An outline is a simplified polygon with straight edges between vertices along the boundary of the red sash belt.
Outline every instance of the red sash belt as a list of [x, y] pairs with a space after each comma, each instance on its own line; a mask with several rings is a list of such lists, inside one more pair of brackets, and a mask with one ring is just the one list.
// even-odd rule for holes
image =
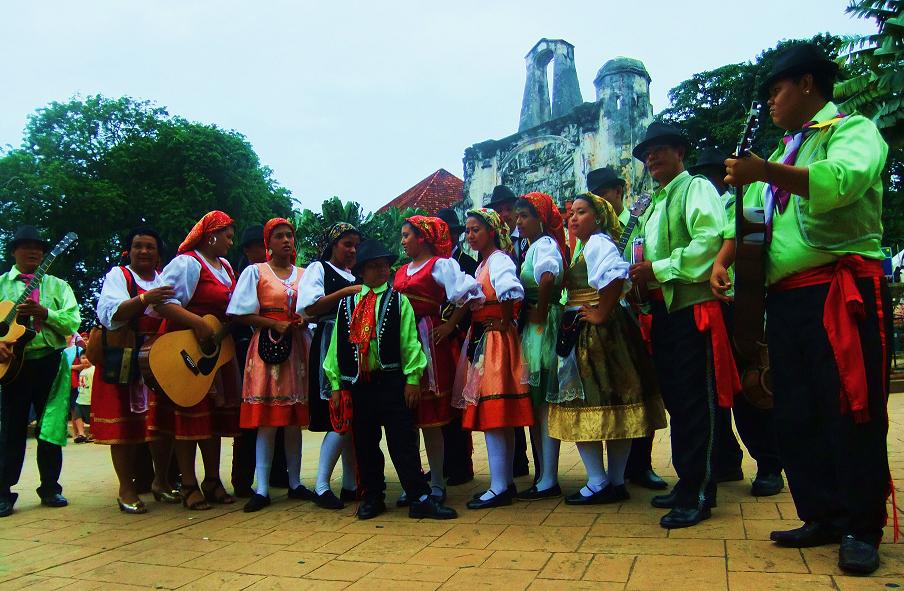
[[712, 348], [718, 405], [724, 408], [731, 408], [734, 396], [741, 391], [741, 385], [736, 366], [721, 307], [718, 301], [712, 300], [694, 304], [694, 317], [697, 328], [701, 333], [709, 331]]
[[[868, 399], [866, 374], [858, 324], [865, 316], [863, 300], [855, 279], [872, 278], [878, 281], [884, 274], [881, 261], [874, 259], [867, 259], [859, 255], [846, 255], [833, 264], [812, 269], [789, 276], [771, 287], [770, 291], [779, 292], [817, 285], [830, 284], [824, 307], [823, 323], [838, 369], [841, 387], [839, 395], [842, 414], [851, 414], [854, 421], [860, 423], [869, 421]], [[881, 306], [881, 302], [877, 301], [877, 306]]]

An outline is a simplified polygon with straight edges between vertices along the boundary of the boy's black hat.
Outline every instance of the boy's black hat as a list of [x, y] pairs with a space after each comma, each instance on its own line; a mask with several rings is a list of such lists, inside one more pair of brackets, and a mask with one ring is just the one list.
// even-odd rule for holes
[[358, 274], [365, 263], [372, 260], [384, 258], [388, 260], [390, 265], [394, 263], [398, 257], [396, 254], [390, 252], [380, 241], [373, 239], [363, 241], [358, 247], [356, 255], [356, 260], [353, 272]]

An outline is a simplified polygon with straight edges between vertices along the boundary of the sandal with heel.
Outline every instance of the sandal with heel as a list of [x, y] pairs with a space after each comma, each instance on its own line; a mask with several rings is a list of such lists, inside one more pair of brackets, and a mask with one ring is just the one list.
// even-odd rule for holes
[[[212, 509], [207, 500], [201, 488], [196, 485], [186, 485], [184, 483], [181, 489], [182, 503], [185, 508], [189, 510], [199, 511]], [[192, 503], [188, 502], [194, 492], [201, 494], [201, 499]]]
[[[205, 478], [202, 482], [200, 488], [202, 493], [209, 502], [226, 505], [235, 503], [235, 498], [227, 492], [222, 482], [218, 479], [209, 479]], [[209, 483], [213, 483], [213, 486], [205, 486]]]

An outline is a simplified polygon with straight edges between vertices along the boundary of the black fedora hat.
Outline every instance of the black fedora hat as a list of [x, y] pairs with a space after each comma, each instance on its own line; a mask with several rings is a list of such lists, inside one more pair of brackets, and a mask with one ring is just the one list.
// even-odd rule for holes
[[632, 155], [639, 160], [645, 161], [648, 149], [654, 146], [662, 145], [681, 146], [686, 148], [690, 145], [687, 139], [680, 129], [674, 126], [659, 122], [653, 122], [648, 126], [643, 140], [634, 147], [632, 151]]
[[688, 167], [689, 174], [702, 174], [705, 168], [718, 167], [724, 170], [726, 156], [720, 151], [713, 147], [708, 147], [701, 150], [694, 165]]
[[397, 260], [398, 256], [386, 249], [381, 241], [373, 239], [369, 239], [364, 241], [357, 247], [356, 260], [353, 272], [358, 274], [365, 263], [369, 261], [383, 258], [388, 259], [390, 266]]
[[[809, 73], [826, 75], [833, 79], [837, 74], [839, 67], [837, 63], [829, 58], [813, 43], [794, 44], [782, 51], [775, 59], [768, 75], [760, 87], [760, 94], [764, 97], [768, 96], [770, 87], [778, 80], [795, 75]], [[833, 97], [824, 97], [830, 100]]]
[[437, 212], [436, 216], [444, 221], [450, 229], [450, 233], [454, 236], [456, 236], [464, 231], [464, 227], [461, 223], [456, 212], [451, 208], [443, 208]]
[[504, 185], [497, 185], [493, 190], [491, 198], [489, 202], [484, 205], [488, 208], [493, 209], [506, 203], [513, 203], [517, 201], [517, 197], [511, 189]]
[[18, 228], [12, 239], [8, 242], [7, 251], [11, 255], [19, 245], [24, 242], [35, 242], [39, 244], [43, 252], [48, 251], [48, 244], [36, 227], [31, 225], [23, 225]]
[[263, 225], [253, 225], [244, 229], [239, 246], [243, 247], [251, 243], [258, 243], [263, 244], [264, 240], [263, 231]]
[[622, 186], [626, 185], [626, 181], [620, 177], [612, 167], [607, 166], [590, 171], [586, 176], [586, 182], [588, 191], [594, 193], [598, 190], [605, 189], [615, 186]]

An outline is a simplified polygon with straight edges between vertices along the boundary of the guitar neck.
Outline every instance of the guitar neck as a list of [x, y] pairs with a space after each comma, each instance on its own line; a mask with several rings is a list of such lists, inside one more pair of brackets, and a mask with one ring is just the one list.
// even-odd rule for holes
[[622, 232], [621, 238], [618, 244], [618, 251], [620, 255], [624, 252], [624, 250], [637, 222], [638, 218], [637, 216], [631, 215], [628, 222]]

